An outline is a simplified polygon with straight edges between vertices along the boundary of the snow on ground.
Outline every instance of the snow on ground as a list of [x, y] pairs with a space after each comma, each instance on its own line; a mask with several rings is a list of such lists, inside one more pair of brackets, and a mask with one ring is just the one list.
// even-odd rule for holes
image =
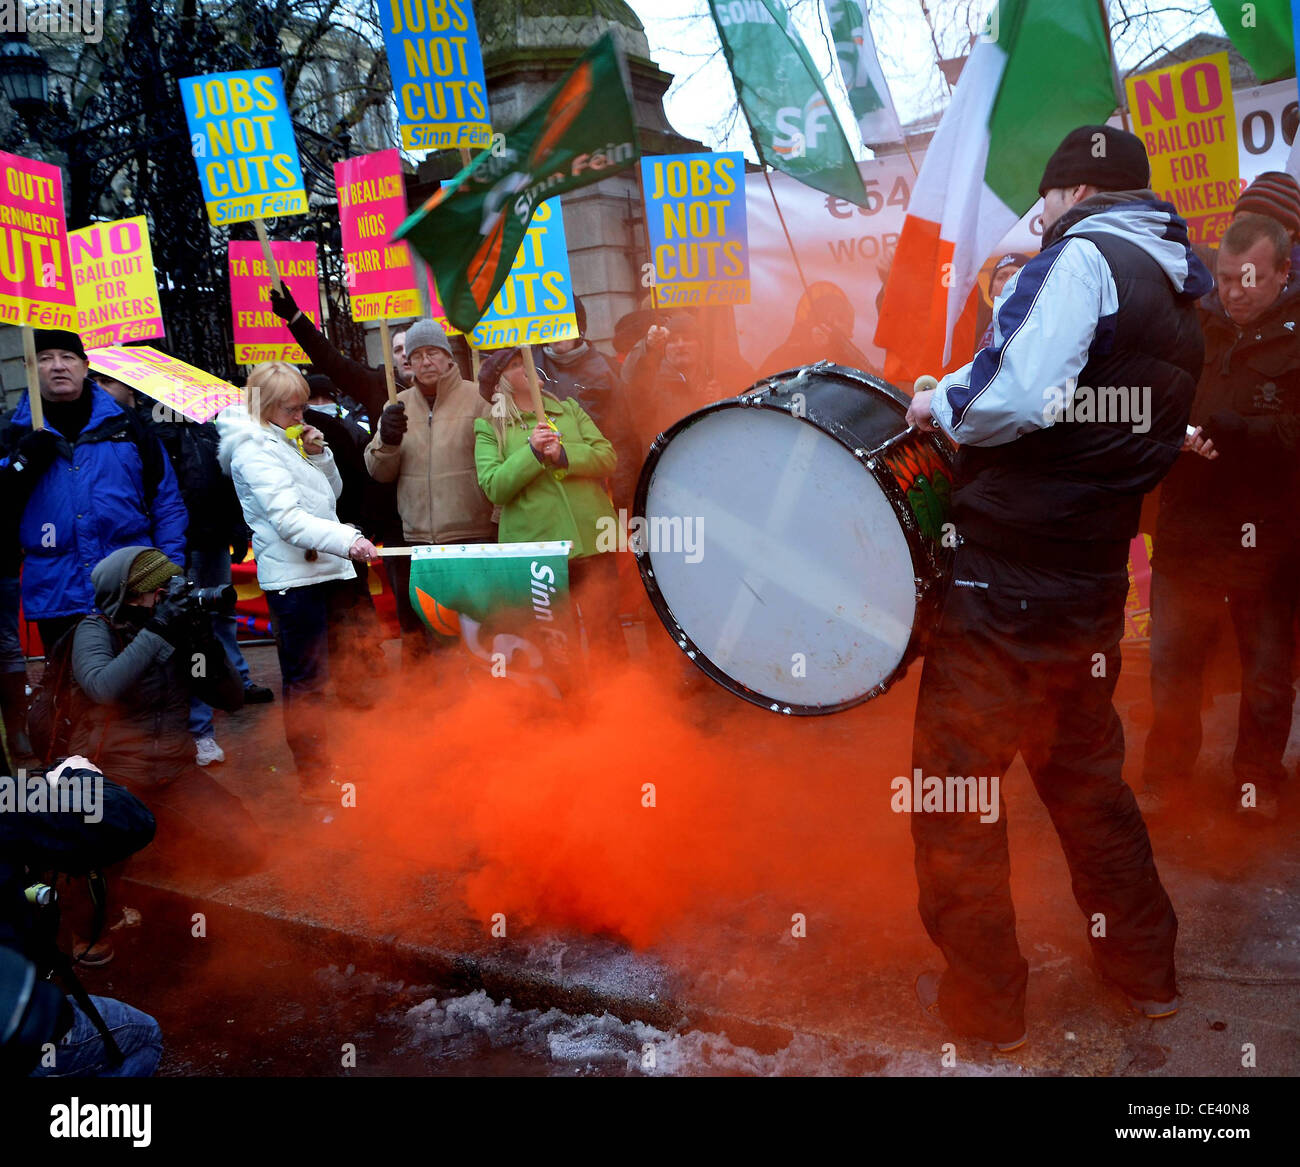
[[[659, 1076], [838, 1076], [870, 1074], [924, 1076], [936, 1073], [934, 1051], [904, 1051], [809, 1034], [796, 1034], [785, 1048], [768, 1054], [733, 1042], [724, 1034], [698, 1029], [665, 1031], [641, 1022], [625, 1022], [609, 1014], [572, 1016], [559, 1010], [515, 1009], [508, 1000], [496, 1003], [484, 991], [463, 996], [425, 1000], [405, 1013], [414, 1046], [433, 1060], [480, 1057], [485, 1044], [495, 1051], [511, 1050], [550, 1063], [548, 1073]], [[1009, 1061], [983, 1065], [962, 1061], [961, 1076], [1021, 1076], [1022, 1069]]]

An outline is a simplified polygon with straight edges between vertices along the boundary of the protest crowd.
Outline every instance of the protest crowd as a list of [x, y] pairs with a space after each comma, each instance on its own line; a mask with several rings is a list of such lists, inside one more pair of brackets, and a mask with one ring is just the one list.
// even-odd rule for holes
[[[52, 941], [36, 912], [11, 910], [36, 872], [101, 873], [107, 912], [69, 905], [73, 961], [88, 968], [109, 963], [122, 862], [145, 850], [169, 866], [235, 879], [264, 870], [273, 855], [265, 828], [220, 777], [245, 705], [277, 705], [297, 795], [308, 808], [337, 806], [348, 773], [330, 730], [335, 701], [366, 711], [384, 635], [374, 595], [392, 594], [404, 676], [435, 679], [459, 645], [418, 583], [427, 560], [455, 552], [469, 576], [515, 545], [562, 544], [574, 651], [609, 666], [629, 659], [628, 625], [653, 618], [631, 559], [608, 535], [635, 506], [645, 461], [681, 419], [764, 380], [828, 362], [883, 384], [883, 373], [853, 340], [862, 306], [829, 281], [795, 290], [791, 330], [767, 338], [755, 367], [715, 347], [707, 311], [648, 303], [616, 322], [611, 353], [589, 340], [584, 300], [571, 295], [561, 339], [490, 347], [473, 345], [473, 314], [488, 311], [468, 260], [436, 285], [443, 304], [384, 320], [389, 349], [375, 368], [336, 347], [319, 323], [319, 296], [271, 262], [264, 295], [286, 358], [250, 362], [219, 410], [201, 420], [169, 410], [137, 374], [95, 370], [97, 350], [73, 327], [30, 328], [36, 384], [0, 426], [0, 700], [3, 774], [43, 774], [52, 783], [103, 779], [104, 818], [0, 814], [0, 949], [48, 965]], [[1079, 119], [1041, 161], [1042, 250], [983, 256], [989, 315], [923, 383], [899, 382], [911, 434], [936, 436], [952, 452], [951, 518], [961, 538], [921, 672], [913, 751], [918, 774], [1004, 774], [1019, 752], [1061, 838], [1080, 910], [1112, 921], [1109, 937], [1092, 945], [1100, 974], [1145, 1018], [1176, 1014], [1175, 910], [1157, 872], [1145, 820], [1166, 811], [1198, 756], [1210, 627], [1227, 609], [1241, 671], [1237, 738], [1222, 803], [1265, 825], [1287, 812], [1294, 786], [1283, 765], [1293, 717], [1300, 528], [1295, 521], [1300, 409], [1300, 184], [1288, 173], [1265, 171], [1239, 193], [1215, 248], [1205, 247], [1158, 189], [1147, 147], [1133, 132]], [[921, 918], [947, 965], [915, 983], [925, 1012], [1007, 1053], [1024, 1043], [1027, 963], [1017, 944], [1006, 833], [965, 815], [912, 815]], [[141, 1008], [67, 989], [71, 996], [32, 993], [27, 1024], [63, 1035], [55, 1064], [9, 1068], [38, 1075], [153, 1074], [166, 1036]], [[1152, 536], [1150, 728], [1136, 792], [1123, 782], [1124, 734], [1113, 703], [1133, 538]], [[1145, 386], [1145, 429], [1102, 417], [1073, 424], [1043, 415], [1044, 386]], [[270, 616], [280, 684], [255, 684], [240, 641], [231, 570], [252, 563]], [[417, 251], [464, 227], [436, 207], [406, 236]], [[899, 312], [905, 236], [882, 296], [881, 321]], [[524, 235], [508, 236], [496, 292]], [[544, 586], [519, 603], [552, 602]]]

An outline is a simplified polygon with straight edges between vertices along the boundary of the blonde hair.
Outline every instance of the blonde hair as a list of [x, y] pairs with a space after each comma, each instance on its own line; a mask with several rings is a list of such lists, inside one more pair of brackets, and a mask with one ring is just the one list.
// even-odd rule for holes
[[266, 426], [273, 412], [285, 405], [304, 403], [309, 399], [310, 393], [306, 379], [294, 365], [284, 362], [261, 362], [252, 369], [247, 379], [244, 393], [246, 407], [249, 417]]
[[510, 389], [502, 386], [503, 377], [493, 394], [490, 405], [490, 420], [497, 435], [499, 448], [504, 457], [505, 451], [505, 436], [507, 428], [514, 424], [523, 424], [522, 413], [518, 406]]

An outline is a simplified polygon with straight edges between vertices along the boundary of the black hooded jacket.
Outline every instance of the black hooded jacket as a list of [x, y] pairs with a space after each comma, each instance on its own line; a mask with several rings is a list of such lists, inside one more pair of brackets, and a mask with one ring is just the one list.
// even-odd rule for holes
[[[30, 878], [53, 871], [74, 876], [110, 866], [148, 845], [155, 833], [155, 817], [139, 799], [105, 775], [93, 816], [72, 802], [69, 809], [60, 811], [56, 801], [40, 808], [0, 813], [0, 943], [39, 963], [37, 909], [27, 903], [23, 892]], [[66, 773], [75, 780], [95, 782], [96, 770], [71, 766]]]

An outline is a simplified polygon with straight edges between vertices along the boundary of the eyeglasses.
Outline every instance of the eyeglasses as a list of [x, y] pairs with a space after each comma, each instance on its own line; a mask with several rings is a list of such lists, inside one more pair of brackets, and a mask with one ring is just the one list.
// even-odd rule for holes
[[443, 355], [440, 350], [432, 347], [423, 347], [405, 356], [409, 363], [423, 363], [427, 362], [431, 363], [435, 361], [439, 355]]

